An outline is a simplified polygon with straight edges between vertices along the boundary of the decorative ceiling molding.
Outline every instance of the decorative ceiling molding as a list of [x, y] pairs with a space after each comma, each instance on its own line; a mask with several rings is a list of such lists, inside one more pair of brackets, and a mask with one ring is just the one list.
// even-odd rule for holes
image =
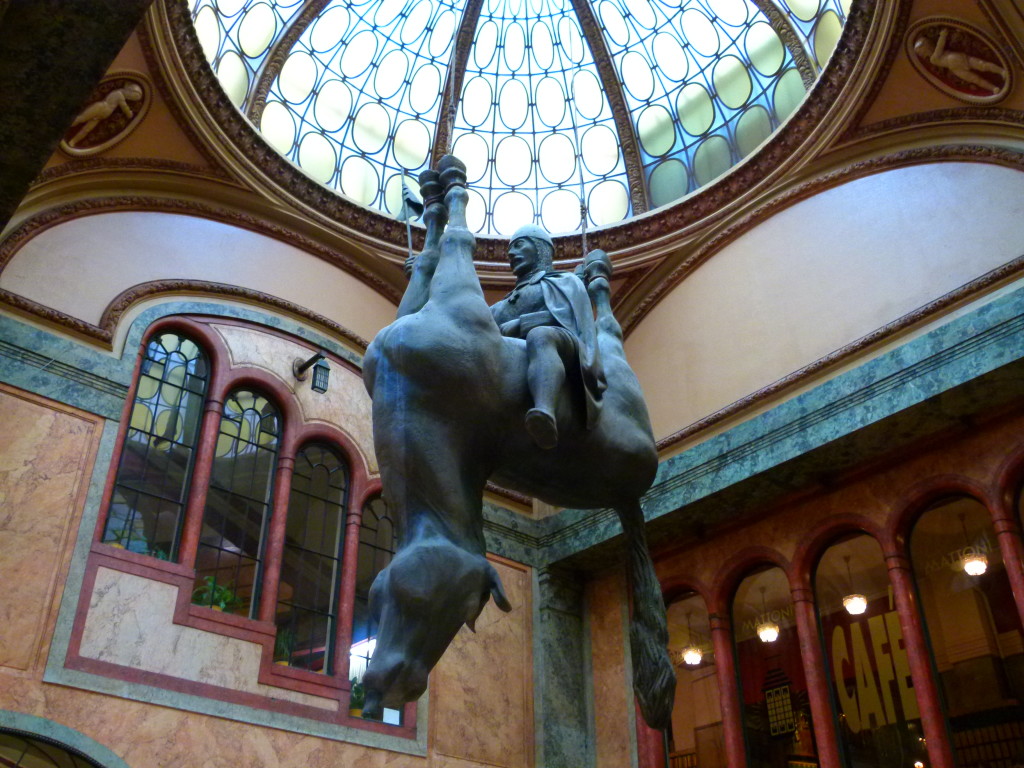
[[97, 326], [6, 290], [0, 288], [0, 303], [69, 332], [101, 343], [108, 349], [112, 348], [112, 342], [120, 320], [129, 309], [140, 302], [163, 295], [182, 294], [232, 299], [276, 310], [297, 317], [344, 339], [364, 353], [369, 342], [336, 322], [292, 302], [256, 290], [207, 281], [175, 279], [152, 281], [136, 285], [124, 291], [112, 300], [104, 310]]
[[820, 70], [811, 58], [800, 36], [788, 17], [773, 0], [751, 0], [756, 7], [766, 16], [769, 22], [793, 57], [795, 65], [800, 74], [806, 89], [810, 89], [817, 78]]
[[[900, 55], [914, 0], [893, 0], [895, 6], [889, 26], [885, 33], [888, 37], [888, 44], [877, 65], [877, 70], [870, 80], [868, 89], [860, 96], [857, 109], [850, 118], [845, 132], [838, 140], [842, 142], [854, 140], [868, 112], [874, 104], [892, 69], [896, 57]], [[854, 3], [854, 11], [859, 6]]]
[[347, 256], [299, 233], [294, 229], [271, 223], [261, 216], [218, 207], [194, 201], [142, 195], [122, 195], [102, 198], [86, 199], [49, 208], [24, 220], [0, 244], [0, 273], [25, 243], [48, 229], [76, 218], [107, 213], [128, 211], [168, 213], [201, 217], [249, 230], [275, 239], [303, 250], [339, 268], [360, 280], [397, 305], [402, 293], [378, 275]]
[[259, 124], [271, 86], [280, 73], [286, 59], [299, 38], [332, 0], [307, 0], [306, 4], [300, 12], [292, 19], [284, 33], [279, 38], [256, 74], [256, 85], [247, 97], [246, 115], [255, 126]]
[[818, 374], [875, 345], [930, 318], [939, 312], [953, 307], [978, 295], [986, 290], [1007, 280], [1024, 275], [1024, 254], [994, 270], [927, 304], [812, 363], [758, 390], [658, 441], [657, 446], [660, 451], [665, 451], [703, 431], [739, 414], [807, 381]]
[[907, 129], [941, 124], [947, 128], [952, 124], [1001, 124], [1013, 127], [1018, 134], [1015, 144], [1021, 142], [1019, 131], [1024, 122], [1024, 111], [1012, 109], [981, 106], [964, 106], [910, 114], [867, 125], [848, 138], [859, 141], [871, 138], [882, 134], [908, 130]]
[[39, 187], [46, 183], [82, 173], [100, 172], [110, 170], [166, 171], [182, 175], [196, 176], [220, 183], [234, 183], [221, 169], [212, 169], [188, 163], [157, 158], [89, 157], [71, 159], [66, 162], [45, 169], [33, 182], [33, 188]]
[[570, 0], [581, 26], [584, 37], [590, 49], [612, 112], [625, 165], [634, 216], [650, 209], [648, 191], [637, 137], [623, 91], [623, 86], [610, 53], [590, 0]]
[[431, 166], [435, 167], [443, 155], [451, 151], [451, 138], [459, 99], [461, 95], [467, 65], [484, 0], [467, 0], [460, 26], [455, 38], [451, 61], [445, 81], [443, 95], [437, 119], [434, 143], [431, 152]]
[[719, 251], [774, 215], [802, 201], [856, 179], [886, 171], [920, 164], [942, 162], [976, 162], [993, 164], [1024, 171], [1024, 154], [1005, 149], [981, 145], [944, 145], [910, 149], [854, 163], [805, 183], [760, 206], [715, 236], [686, 258], [666, 275], [660, 276], [644, 297], [621, 322], [624, 335], [628, 336], [657, 303], [675, 288], [685, 278]]

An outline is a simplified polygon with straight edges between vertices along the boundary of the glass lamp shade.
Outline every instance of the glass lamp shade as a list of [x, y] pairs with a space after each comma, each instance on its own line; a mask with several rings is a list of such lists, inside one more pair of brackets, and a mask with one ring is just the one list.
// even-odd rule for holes
[[854, 615], [859, 615], [865, 612], [867, 605], [867, 601], [865, 596], [860, 594], [851, 594], [843, 597], [843, 605], [849, 614]]
[[970, 576], [980, 576], [986, 572], [988, 564], [987, 557], [983, 554], [979, 553], [965, 554], [962, 563], [963, 570]]
[[758, 625], [757, 628], [757, 632], [758, 636], [762, 642], [767, 643], [775, 642], [778, 638], [779, 634], [779, 625], [773, 622], [766, 622]]
[[313, 377], [311, 387], [313, 391], [320, 393], [325, 393], [328, 388], [330, 372], [330, 367], [325, 359], [321, 359], [313, 366]]
[[702, 662], [703, 655], [699, 648], [692, 646], [688, 646], [683, 649], [681, 653], [682, 658], [685, 664], [689, 666], [697, 666]]

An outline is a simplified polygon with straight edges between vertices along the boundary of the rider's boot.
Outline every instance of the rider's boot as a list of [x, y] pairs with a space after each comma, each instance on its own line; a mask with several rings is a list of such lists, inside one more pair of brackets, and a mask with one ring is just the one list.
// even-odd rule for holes
[[525, 416], [525, 427], [528, 433], [538, 447], [545, 450], [550, 450], [558, 445], [558, 434], [557, 423], [554, 416], [547, 411], [540, 408], [531, 408]]

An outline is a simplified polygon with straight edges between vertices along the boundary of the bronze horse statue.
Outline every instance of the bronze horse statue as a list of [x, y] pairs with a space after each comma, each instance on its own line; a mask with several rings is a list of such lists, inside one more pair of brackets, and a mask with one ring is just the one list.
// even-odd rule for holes
[[453, 156], [444, 156], [436, 170], [420, 174], [427, 237], [423, 251], [410, 260], [411, 277], [394, 322], [382, 330], [367, 349], [363, 378], [373, 401], [373, 434], [382, 476], [384, 498], [398, 520], [398, 552], [372, 585], [369, 605], [379, 624], [376, 648], [363, 679], [366, 716], [378, 716], [382, 707], [399, 707], [424, 693], [429, 673], [464, 622], [471, 628], [490, 596], [501, 610], [511, 610], [495, 570], [486, 560], [481, 500], [488, 479], [556, 505], [575, 508], [615, 508], [626, 537], [633, 608], [630, 631], [635, 689], [644, 719], [653, 727], [664, 730], [669, 724], [675, 688], [674, 670], [666, 652], [667, 634], [664, 604], [646, 544], [640, 498], [653, 482], [658, 461], [650, 422], [637, 379], [625, 360], [621, 330], [610, 307], [610, 259], [598, 250], [586, 258], [583, 277], [596, 312], [597, 343], [607, 381], [600, 413], [588, 428], [580, 397], [571, 393], [568, 379], [557, 403], [558, 442], [553, 448], [541, 449], [524, 428], [524, 416], [532, 405], [527, 383], [527, 345], [523, 339], [503, 336], [486, 302], [473, 262], [475, 238], [466, 225], [465, 167]]

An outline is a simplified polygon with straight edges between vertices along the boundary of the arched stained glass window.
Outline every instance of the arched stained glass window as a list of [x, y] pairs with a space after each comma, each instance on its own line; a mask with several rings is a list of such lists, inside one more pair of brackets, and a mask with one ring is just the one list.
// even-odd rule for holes
[[807, 683], [804, 674], [794, 609], [786, 574], [780, 567], [771, 567], [749, 575], [741, 582], [733, 600], [732, 619], [738, 681], [741, 693], [743, 728], [747, 751], [747, 765], [751, 768], [787, 768], [794, 763], [817, 764], [817, 750], [811, 717]]
[[31, 735], [4, 730], [0, 730], [0, 766], [15, 768], [103, 768], [99, 764], [70, 748], [49, 739], [39, 738]]
[[[350, 679], [360, 683], [376, 644], [377, 622], [369, 612], [369, 592], [375, 578], [390, 562], [397, 548], [397, 540], [394, 522], [383, 498], [378, 496], [367, 502], [363, 509], [357, 560], [355, 594], [355, 607], [353, 617], [352, 642], [350, 653]], [[399, 724], [401, 714], [398, 710], [384, 709], [384, 721]]]
[[319, 7], [290, 0], [192, 0], [193, 21], [207, 56], [231, 99], [253, 120], [269, 143], [314, 179], [359, 203], [395, 215], [401, 206], [401, 176], [415, 177], [433, 154], [451, 150], [467, 164], [472, 192], [468, 212], [471, 227], [483, 234], [506, 235], [530, 220], [556, 233], [579, 230], [581, 199], [588, 206], [588, 226], [613, 224], [649, 208], [667, 204], [707, 184], [753, 153], [794, 111], [836, 47], [851, 0], [367, 0], [334, 0]]
[[193, 602], [254, 617], [259, 599], [258, 590], [280, 433], [280, 419], [277, 408], [263, 395], [249, 390], [236, 390], [226, 398], [213, 463], [196, 560], [197, 586], [193, 596]]
[[837, 734], [846, 765], [869, 765], [881, 768], [901, 768], [927, 762], [917, 695], [910, 671], [910, 662], [882, 550], [875, 538], [860, 533], [838, 542], [825, 551], [814, 573], [815, 595], [832, 700], [837, 716]]
[[276, 662], [329, 674], [333, 672], [335, 635], [348, 480], [347, 467], [335, 451], [323, 445], [315, 444], [304, 447], [296, 456], [290, 492], [276, 613], [277, 634], [274, 657]]
[[117, 473], [102, 541], [131, 551], [166, 559], [176, 559], [182, 519], [194, 460], [197, 437], [209, 375], [208, 357], [196, 343], [175, 332], [157, 333], [146, 346]]

